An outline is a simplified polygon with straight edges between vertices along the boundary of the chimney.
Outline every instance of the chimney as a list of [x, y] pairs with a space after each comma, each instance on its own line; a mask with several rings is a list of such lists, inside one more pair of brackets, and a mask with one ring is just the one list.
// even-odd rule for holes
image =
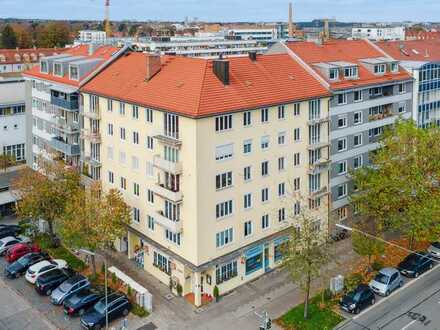
[[288, 22], [288, 35], [289, 39], [292, 38], [293, 38], [293, 24], [292, 19], [293, 21], [293, 11], [292, 4], [290, 1], [289, 5]]
[[213, 61], [213, 72], [221, 82], [225, 85], [229, 85], [229, 61], [227, 60], [218, 59]]
[[88, 49], [88, 54], [89, 56], [93, 55], [97, 48], [96, 46], [97, 46], [96, 44], [92, 43], [90, 43]]
[[254, 62], [255, 61], [257, 60], [257, 52], [255, 51], [251, 51], [247, 54], [249, 54], [249, 59]]
[[146, 54], [146, 68], [147, 66], [146, 75], [146, 81], [148, 81], [161, 70], [161, 59], [159, 54]]

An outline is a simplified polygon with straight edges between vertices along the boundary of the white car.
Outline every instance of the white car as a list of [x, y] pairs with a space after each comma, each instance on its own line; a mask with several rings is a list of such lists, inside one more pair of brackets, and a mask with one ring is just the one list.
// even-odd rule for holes
[[30, 239], [28, 237], [22, 236], [17, 237], [9, 236], [1, 239], [0, 240], [0, 255], [4, 255], [8, 249], [15, 245], [15, 244], [22, 243], [30, 243]]
[[59, 259], [55, 259], [53, 260], [44, 260], [33, 265], [27, 270], [25, 277], [26, 280], [31, 283], [34, 284], [39, 276], [50, 271], [54, 269], [59, 269], [68, 267], [67, 266], [67, 262], [64, 260]]

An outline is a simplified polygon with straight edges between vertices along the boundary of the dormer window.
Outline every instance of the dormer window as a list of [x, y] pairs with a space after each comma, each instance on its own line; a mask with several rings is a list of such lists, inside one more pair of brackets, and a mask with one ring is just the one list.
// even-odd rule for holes
[[330, 68], [329, 73], [329, 78], [330, 80], [334, 80], [338, 79], [339, 73], [339, 72], [338, 68]]
[[394, 73], [398, 72], [398, 63], [394, 62], [390, 64], [390, 71]]
[[374, 73], [377, 74], [381, 74], [385, 73], [386, 65], [384, 64], [378, 64], [374, 65]]
[[350, 67], [345, 67], [344, 70], [344, 77], [347, 78], [357, 78], [358, 76], [358, 67], [354, 66]]
[[61, 63], [54, 63], [54, 75], [61, 76], [61, 77], [63, 76], [62, 65]]
[[40, 71], [43, 73], [48, 73], [48, 62], [46, 61], [41, 61], [40, 64]]
[[70, 66], [70, 79], [73, 80], [79, 80], [79, 78], [78, 67], [76, 66]]

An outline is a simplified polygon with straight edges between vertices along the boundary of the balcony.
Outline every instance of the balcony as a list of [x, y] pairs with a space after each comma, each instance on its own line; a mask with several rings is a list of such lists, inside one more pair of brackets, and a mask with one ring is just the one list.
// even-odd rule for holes
[[326, 117], [323, 117], [311, 119], [308, 120], [308, 125], [312, 126], [312, 125], [325, 123], [330, 121], [330, 117], [328, 116], [324, 116]]
[[50, 140], [50, 146], [56, 150], [65, 154], [69, 156], [76, 156], [80, 154], [80, 146], [77, 144], [69, 144], [63, 140], [59, 138], [55, 137]]
[[326, 141], [324, 142], [318, 142], [311, 144], [310, 143], [307, 147], [308, 150], [314, 150], [323, 148], [331, 146], [330, 145], [330, 143]]
[[90, 142], [95, 143], [100, 143], [101, 141], [101, 136], [99, 131], [92, 130], [86, 129], [81, 129], [81, 138], [90, 140]]
[[316, 161], [312, 164], [309, 164], [308, 174], [314, 174], [319, 172], [328, 170], [329, 169], [330, 161], [329, 159], [323, 159], [323, 158]]
[[179, 162], [172, 162], [164, 159], [160, 156], [155, 154], [154, 159], [154, 163], [153, 163], [155, 167], [172, 174], [180, 174], [182, 171], [182, 164]]
[[79, 110], [79, 104], [78, 99], [72, 99], [70, 98], [66, 99], [57, 97], [52, 94], [51, 97], [51, 104], [62, 108], [66, 110], [75, 111]]
[[83, 112], [82, 112], [84, 116], [91, 119], [98, 120], [100, 119], [100, 112], [101, 111], [97, 110], [93, 112], [89, 111], [84, 111], [84, 109], [83, 108]]
[[73, 123], [67, 124], [66, 118], [58, 117], [56, 121], [56, 129], [60, 131], [67, 134], [75, 134], [79, 132], [79, 124], [77, 123]]
[[182, 226], [181, 221], [174, 221], [169, 219], [163, 215], [163, 211], [157, 211], [155, 214], [154, 221], [159, 225], [173, 232], [178, 233], [182, 231]]
[[169, 189], [162, 184], [156, 183], [152, 188], [153, 192], [158, 195], [169, 200], [177, 203], [178, 202], [182, 201], [182, 193], [181, 191], [177, 191], [177, 192], [170, 189]]
[[182, 143], [182, 141], [177, 138], [167, 135], [163, 134], [159, 134], [159, 135], [152, 136], [156, 139], [161, 143], [169, 145], [175, 147], [180, 147]]
[[326, 186], [322, 187], [318, 190], [312, 192], [312, 190], [309, 194], [309, 198], [313, 199], [321, 197], [328, 194], [328, 188], [329, 187]]

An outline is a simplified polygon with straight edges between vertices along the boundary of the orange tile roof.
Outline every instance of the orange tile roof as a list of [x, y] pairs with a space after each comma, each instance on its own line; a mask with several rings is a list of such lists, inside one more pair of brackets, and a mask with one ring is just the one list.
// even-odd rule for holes
[[[112, 46], [102, 46], [96, 49], [93, 54], [89, 55], [89, 45], [80, 45], [71, 48], [67, 48], [64, 53], [73, 56], [84, 56], [84, 59], [93, 59], [98, 58], [103, 60], [107, 60], [119, 49]], [[62, 77], [51, 74], [40, 73], [40, 66], [38, 65], [24, 72], [24, 75], [64, 84], [75, 86], [80, 86], [81, 81], [70, 80], [67, 72], [63, 77]], [[97, 67], [102, 63], [98, 63], [91, 71], [91, 72]], [[82, 77], [83, 81], [87, 76], [87, 74]]]
[[[385, 55], [366, 40], [339, 40], [328, 41], [320, 45], [313, 42], [290, 42], [286, 45], [303, 60], [313, 68], [313, 64], [328, 62], [343, 61], [357, 64], [359, 68], [359, 79], [353, 80], [347, 80], [342, 77], [336, 82], [327, 81], [334, 90], [338, 89], [355, 88], [359, 86], [363, 86], [384, 83], [391, 81], [395, 81], [407, 79], [411, 79], [410, 75], [403, 69], [399, 68], [399, 73], [389, 73], [379, 76], [375, 75], [362, 65], [361, 59], [384, 57]], [[319, 74], [319, 70], [314, 70]]]
[[405, 39], [408, 40], [424, 40], [435, 39], [440, 40], [440, 32], [438, 31], [419, 31], [411, 29], [406, 29], [405, 32]]
[[435, 40], [422, 40], [400, 41], [378, 42], [377, 45], [386, 52], [392, 57], [398, 60], [406, 61], [440, 61], [440, 39]]
[[34, 63], [38, 62], [41, 57], [56, 55], [62, 53], [67, 49], [63, 48], [31, 48], [29, 49], [0, 49], [0, 65], [5, 64], [17, 64], [26, 63], [31, 62], [29, 63]]
[[309, 74], [295, 61], [286, 54], [274, 55], [259, 55], [255, 63], [247, 57], [228, 57], [230, 70], [230, 85], [224, 85], [213, 73], [213, 60], [173, 56], [162, 57], [162, 69], [151, 79], [145, 82], [146, 72], [146, 55], [141, 53], [128, 53], [117, 60], [81, 88], [82, 91], [149, 107], [177, 113], [191, 117], [202, 117], [222, 113], [256, 108], [307, 99], [328, 96], [329, 92], [314, 78]]

